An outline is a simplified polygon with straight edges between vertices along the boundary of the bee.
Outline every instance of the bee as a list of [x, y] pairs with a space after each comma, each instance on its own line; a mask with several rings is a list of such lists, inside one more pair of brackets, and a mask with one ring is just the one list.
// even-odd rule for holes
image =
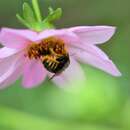
[[69, 57], [69, 55], [68, 54], [64, 55], [60, 55], [54, 54], [53, 55], [45, 56], [43, 57], [42, 62], [44, 66], [49, 72], [57, 74], [60, 73], [65, 70], [68, 66], [70, 62]]
[[37, 44], [35, 43], [30, 45], [28, 48], [27, 54], [30, 59], [34, 58], [35, 59], [40, 59], [43, 64], [44, 67], [50, 72], [54, 74], [51, 79], [55, 76], [61, 73], [69, 66], [70, 62], [69, 53], [68, 53], [66, 48], [65, 45], [64, 41], [58, 38], [54, 37], [49, 37], [51, 38], [48, 38]]

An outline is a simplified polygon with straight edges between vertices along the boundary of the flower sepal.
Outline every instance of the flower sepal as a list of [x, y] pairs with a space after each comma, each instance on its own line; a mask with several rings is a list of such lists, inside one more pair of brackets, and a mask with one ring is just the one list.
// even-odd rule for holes
[[21, 23], [28, 28], [35, 31], [39, 32], [45, 29], [55, 28], [54, 27], [53, 23], [56, 19], [57, 20], [61, 17], [62, 13], [62, 9], [60, 8], [58, 8], [55, 10], [50, 7], [49, 8], [49, 12], [48, 16], [43, 19], [41, 15], [40, 10], [38, 5], [37, 0], [32, 0], [33, 9], [28, 3], [25, 2], [23, 5], [23, 12], [22, 16], [19, 14], [16, 15], [16, 16]]
[[53, 8], [49, 7], [48, 10], [49, 8], [49, 13], [47, 17], [43, 20], [43, 24], [45, 22], [49, 22], [50, 23], [56, 20], [60, 19], [60, 18], [62, 15], [62, 9], [61, 8], [57, 8], [55, 11]]

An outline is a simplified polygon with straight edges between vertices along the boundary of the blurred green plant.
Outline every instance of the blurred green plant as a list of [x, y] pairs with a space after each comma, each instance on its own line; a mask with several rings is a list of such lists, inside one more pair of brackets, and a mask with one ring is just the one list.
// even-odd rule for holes
[[114, 127], [101, 125], [95, 125], [80, 123], [73, 123], [65, 122], [54, 120], [50, 120], [43, 118], [38, 118], [38, 117], [27, 114], [26, 113], [15, 110], [10, 109], [5, 107], [0, 107], [0, 114], [2, 118], [0, 118], [0, 125], [1, 125], [6, 128], [9, 128], [9, 130], [34, 130], [38, 129], [42, 130], [46, 129], [47, 130], [88, 130], [86, 129], [93, 130], [119, 130], [119, 129]]

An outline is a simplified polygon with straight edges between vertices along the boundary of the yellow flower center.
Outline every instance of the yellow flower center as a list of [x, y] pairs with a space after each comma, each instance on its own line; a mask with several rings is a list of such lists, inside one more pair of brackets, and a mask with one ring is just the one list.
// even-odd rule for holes
[[50, 37], [48, 38], [43, 40], [39, 43], [34, 43], [30, 44], [27, 48], [27, 56], [31, 59], [35, 58], [36, 59], [43, 57], [47, 55], [63, 55], [67, 54], [67, 50], [66, 50], [64, 41], [58, 38], [54, 37]]

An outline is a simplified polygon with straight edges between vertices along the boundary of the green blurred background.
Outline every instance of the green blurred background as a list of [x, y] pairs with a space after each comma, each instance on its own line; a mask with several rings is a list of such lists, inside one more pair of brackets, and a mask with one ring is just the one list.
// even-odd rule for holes
[[[130, 22], [130, 0], [39, 0], [42, 11], [46, 15], [48, 6], [51, 6], [55, 8], [59, 7], [63, 7], [63, 18], [56, 23], [57, 28], [68, 27], [80, 25], [110, 25], [117, 26], [117, 31], [114, 37], [107, 43], [100, 46], [111, 58], [121, 71], [123, 75], [122, 77], [116, 78], [109, 75], [88, 65], [81, 65], [85, 72], [87, 80], [85, 84], [80, 85], [85, 87], [78, 93], [68, 92], [58, 88], [52, 83], [47, 81], [39, 87], [30, 90], [22, 88], [19, 80], [14, 84], [8, 88], [0, 91], [0, 130], [37, 130], [35, 129], [44, 130], [130, 130], [130, 72], [129, 66], [130, 67]], [[31, 2], [31, 0], [0, 0], [0, 27], [24, 28], [17, 20], [15, 16], [16, 12], [21, 12], [22, 6], [23, 1]]]

